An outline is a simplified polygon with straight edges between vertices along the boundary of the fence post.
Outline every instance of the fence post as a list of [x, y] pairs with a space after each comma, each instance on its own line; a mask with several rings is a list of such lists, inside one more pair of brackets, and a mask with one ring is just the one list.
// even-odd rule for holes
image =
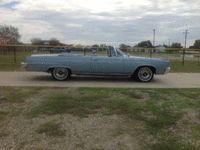
[[150, 50], [150, 58], [152, 58], [152, 49], [148, 49]]
[[185, 54], [185, 50], [183, 50], [183, 55], [182, 62], [182, 66], [184, 66], [184, 60]]
[[14, 63], [16, 63], [16, 46], [14, 46]]

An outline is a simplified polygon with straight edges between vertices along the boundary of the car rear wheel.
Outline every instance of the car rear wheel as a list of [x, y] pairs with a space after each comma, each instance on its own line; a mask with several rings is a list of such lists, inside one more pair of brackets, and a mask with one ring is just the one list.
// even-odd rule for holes
[[148, 82], [152, 80], [154, 75], [154, 74], [151, 68], [147, 67], [142, 67], [136, 70], [136, 76], [139, 81], [144, 82]]
[[52, 77], [57, 80], [62, 81], [67, 79], [68, 77], [69, 79], [69, 72], [67, 68], [59, 67], [58, 68], [54, 68], [52, 72]]

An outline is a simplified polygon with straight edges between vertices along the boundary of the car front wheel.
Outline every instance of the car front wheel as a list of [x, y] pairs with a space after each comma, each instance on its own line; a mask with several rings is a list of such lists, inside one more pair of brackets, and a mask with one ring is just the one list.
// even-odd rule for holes
[[59, 67], [58, 68], [54, 68], [52, 72], [52, 77], [57, 80], [61, 81], [66, 80], [69, 76], [69, 72], [67, 68]]
[[136, 73], [137, 73], [137, 76], [136, 76], [139, 81], [144, 82], [148, 82], [152, 80], [154, 75], [154, 74], [151, 68], [147, 67], [142, 67], [138, 69]]

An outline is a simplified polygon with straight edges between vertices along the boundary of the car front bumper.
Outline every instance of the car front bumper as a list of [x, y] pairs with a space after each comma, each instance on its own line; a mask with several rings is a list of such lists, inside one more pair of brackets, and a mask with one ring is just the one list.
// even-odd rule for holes
[[170, 67], [167, 67], [164, 72], [164, 74], [165, 74], [169, 73], [170, 69]]

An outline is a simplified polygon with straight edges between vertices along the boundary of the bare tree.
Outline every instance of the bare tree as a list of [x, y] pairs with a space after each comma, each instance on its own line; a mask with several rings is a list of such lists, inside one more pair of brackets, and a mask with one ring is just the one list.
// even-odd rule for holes
[[13, 38], [17, 40], [20, 40], [20, 37], [19, 33], [18, 28], [16, 28], [12, 26], [4, 26], [0, 25], [0, 38]]
[[60, 43], [59, 40], [58, 40], [55, 38], [51, 38], [49, 41], [49, 45], [54, 45], [55, 46], [59, 44]]

